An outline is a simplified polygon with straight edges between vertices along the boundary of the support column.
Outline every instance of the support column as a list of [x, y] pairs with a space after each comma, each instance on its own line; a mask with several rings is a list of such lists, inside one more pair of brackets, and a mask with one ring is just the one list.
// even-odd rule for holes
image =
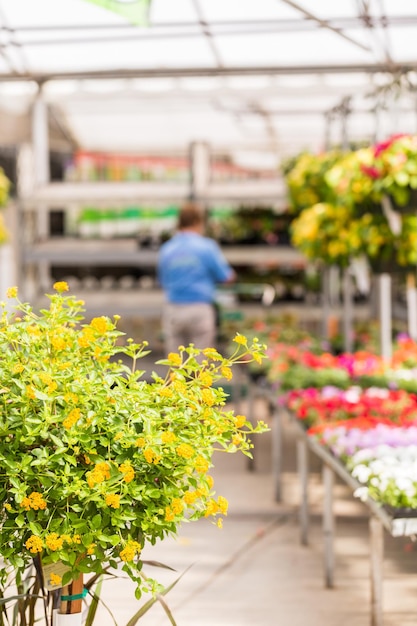
[[325, 267], [322, 272], [322, 283], [321, 287], [322, 297], [322, 337], [325, 341], [329, 339], [329, 329], [330, 307], [330, 268]]
[[22, 300], [31, 301], [35, 295], [37, 286], [37, 275], [35, 265], [25, 265], [23, 272], [23, 259], [24, 249], [26, 245], [30, 246], [36, 237], [36, 231], [35, 227], [36, 219], [36, 212], [33, 207], [25, 207], [25, 203], [33, 196], [35, 189], [35, 173], [33, 147], [32, 143], [25, 143], [18, 147], [16, 166], [16, 180], [17, 204], [16, 227], [12, 235], [16, 249], [17, 277], [17, 284], [20, 290], [20, 296]]
[[[48, 116], [47, 105], [43, 97], [41, 86], [32, 106], [32, 140], [34, 172], [34, 185], [38, 188], [43, 186], [50, 182], [49, 147]], [[49, 216], [48, 207], [40, 205], [36, 207], [37, 211], [36, 216], [36, 240], [40, 241], [48, 238], [49, 234]], [[50, 263], [43, 261], [38, 264], [38, 275], [39, 287], [44, 290], [48, 290], [51, 286]]]
[[407, 276], [406, 288], [407, 308], [408, 335], [414, 340], [417, 340], [417, 297], [416, 278], [414, 273], [408, 273]]
[[350, 274], [349, 268], [345, 268], [343, 276], [343, 324], [344, 346], [345, 352], [352, 352], [353, 348], [353, 299], [352, 278]]
[[210, 150], [209, 145], [205, 142], [198, 141], [191, 143], [190, 148], [191, 189], [190, 194], [192, 200], [198, 201], [202, 199], [206, 198], [210, 179]]
[[392, 352], [392, 314], [391, 291], [391, 276], [388, 274], [381, 274], [379, 277], [379, 305], [380, 327], [380, 344], [381, 356], [387, 361], [391, 360]]

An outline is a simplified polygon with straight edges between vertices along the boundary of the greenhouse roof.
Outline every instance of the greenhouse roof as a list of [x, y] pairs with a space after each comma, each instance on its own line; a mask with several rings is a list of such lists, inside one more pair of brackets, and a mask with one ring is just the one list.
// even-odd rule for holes
[[417, 8], [415, 0], [185, 0], [152, 0], [147, 25], [136, 26], [121, 15], [85, 0], [0, 0], [0, 91], [3, 107], [20, 113], [28, 107], [40, 84], [47, 99], [60, 113], [76, 143], [89, 150], [154, 151], [184, 152], [191, 140], [208, 141], [216, 152], [232, 152], [241, 160], [249, 159], [265, 165], [303, 149], [318, 150], [333, 143], [366, 141], [394, 132], [416, 132], [415, 86], [417, 82]]

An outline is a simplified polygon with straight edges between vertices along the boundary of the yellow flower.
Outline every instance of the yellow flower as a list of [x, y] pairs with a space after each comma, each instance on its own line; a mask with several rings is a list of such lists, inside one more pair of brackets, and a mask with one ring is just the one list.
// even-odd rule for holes
[[18, 294], [18, 288], [15, 286], [7, 289], [6, 294], [7, 298], [13, 299], [11, 298], [16, 298]]
[[31, 385], [27, 385], [26, 388], [26, 393], [29, 399], [35, 399], [36, 397], [35, 391]]
[[247, 345], [247, 338], [244, 336], [238, 333], [233, 340], [235, 342], [238, 344], [245, 346]]
[[52, 572], [50, 575], [49, 580], [50, 585], [55, 586], [60, 586], [62, 582], [62, 577]]
[[223, 377], [227, 380], [231, 380], [233, 378], [233, 374], [231, 368], [227, 366], [222, 366], [221, 369], [221, 373]]
[[198, 497], [198, 493], [195, 491], [189, 491], [185, 493], [183, 499], [186, 504], [193, 504]]
[[217, 527], [221, 529], [223, 528], [223, 520], [222, 518], [218, 518], [217, 521]]
[[120, 508], [120, 495], [116, 494], [107, 494], [105, 497], [105, 501], [106, 505], [115, 509]]
[[234, 421], [237, 428], [241, 428], [245, 425], [246, 421], [246, 420], [245, 416], [241, 415], [237, 415], [234, 417]]
[[221, 360], [222, 358], [221, 356], [215, 348], [205, 348], [207, 349], [203, 349], [203, 353], [206, 357], [211, 359], [214, 360]]
[[13, 373], [21, 373], [25, 369], [23, 365], [24, 364], [19, 363], [13, 367]]
[[61, 293], [67, 291], [69, 291], [69, 287], [66, 281], [58, 281], [53, 284], [53, 288], [58, 292]]
[[107, 331], [108, 327], [108, 323], [106, 318], [103, 316], [99, 317], [97, 317], [92, 319], [90, 323], [90, 326], [99, 333], [103, 334]]
[[181, 443], [176, 449], [177, 454], [182, 457], [185, 458], [190, 458], [195, 454], [194, 450], [191, 445], [185, 443]]
[[54, 335], [52, 336], [51, 337], [51, 343], [54, 349], [58, 351], [62, 351], [63, 350], [67, 347], [67, 343], [66, 342], [63, 338], [62, 336]]
[[80, 535], [77, 534], [72, 537], [72, 543], [77, 544], [81, 544], [81, 539]]
[[159, 391], [160, 396], [165, 397], [172, 397], [173, 393], [172, 389], [171, 389], [167, 387], [162, 387]]
[[75, 404], [78, 402], [78, 397], [75, 393], [71, 392], [69, 392], [65, 394], [63, 399], [66, 403], [70, 403]]
[[213, 515], [215, 515], [218, 511], [218, 506], [214, 499], [212, 499], [208, 501], [206, 509], [204, 514], [206, 518], [207, 517]]
[[87, 551], [87, 555], [93, 555], [95, 551], [96, 544], [94, 543], [92, 543], [88, 546]]
[[186, 385], [183, 381], [179, 380], [174, 380], [172, 383], [174, 390], [181, 394], [185, 394], [187, 390], [187, 386]]
[[228, 507], [228, 503], [227, 499], [222, 496], [219, 496], [217, 501], [218, 507], [220, 511], [223, 515], [227, 515]]
[[32, 553], [34, 554], [42, 552], [43, 547], [43, 543], [40, 537], [33, 535], [25, 542], [25, 544], [26, 548]]
[[29, 496], [25, 496], [19, 505], [27, 511], [31, 509], [36, 510], [43, 510], [48, 506], [42, 495], [38, 492], [32, 492]]
[[182, 513], [183, 509], [183, 504], [180, 498], [174, 498], [171, 503], [171, 510], [173, 511], [174, 515], [178, 515]]
[[161, 441], [164, 443], [170, 443], [174, 442], [177, 438], [175, 434], [173, 432], [169, 431], [166, 431], [162, 433], [161, 437]]
[[124, 548], [120, 553], [120, 557], [122, 561], [127, 562], [132, 561], [136, 555], [140, 553], [141, 549], [141, 545], [137, 542], [132, 540], [129, 540]]
[[196, 458], [194, 465], [195, 468], [198, 473], [204, 473], [208, 471], [209, 467], [209, 463], [205, 458], [200, 455]]
[[175, 516], [175, 515], [172, 510], [168, 505], [165, 509], [165, 521], [166, 521], [170, 522], [174, 520]]
[[45, 540], [46, 546], [46, 547], [52, 551], [56, 551], [61, 549], [63, 545], [64, 541], [57, 533], [53, 532], [48, 535]]
[[171, 365], [175, 366], [179, 366], [182, 364], [182, 360], [180, 355], [177, 353], [172, 352], [168, 354], [168, 360], [170, 364]]
[[94, 340], [94, 336], [93, 329], [89, 327], [85, 327], [82, 331], [78, 337], [78, 343], [80, 347], [85, 348], [89, 346]]
[[99, 484], [110, 478], [110, 466], [105, 462], [97, 463], [93, 470], [88, 474], [87, 478], [87, 482], [90, 488], [94, 487], [97, 484]]
[[153, 464], [151, 463], [156, 464], [159, 462], [160, 458], [155, 451], [150, 448], [146, 448], [143, 453], [145, 458], [148, 463]]
[[81, 416], [81, 412], [79, 408], [73, 408], [64, 420], [63, 422], [63, 426], [67, 429], [69, 429], [79, 420]]
[[5, 503], [4, 506], [4, 508], [8, 511], [12, 510], [12, 506], [8, 503]]
[[135, 474], [133, 469], [129, 462], [125, 462], [127, 463], [122, 463], [119, 468], [120, 472], [124, 474], [124, 481], [127, 483], [131, 482], [134, 478]]
[[146, 445], [146, 441], [144, 437], [141, 437], [137, 438], [135, 443], [136, 447], [142, 448]]
[[203, 389], [201, 393], [203, 402], [208, 406], [212, 406], [215, 402], [215, 397], [213, 393], [212, 389]]
[[203, 371], [200, 375], [199, 378], [202, 384], [203, 385], [207, 387], [211, 387], [213, 380], [212, 376], [207, 372]]

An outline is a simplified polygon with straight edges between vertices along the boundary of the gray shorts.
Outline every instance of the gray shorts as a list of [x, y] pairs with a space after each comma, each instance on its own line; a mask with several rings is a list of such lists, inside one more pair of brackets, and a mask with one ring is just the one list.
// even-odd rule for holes
[[163, 315], [162, 326], [166, 353], [177, 352], [180, 345], [188, 346], [191, 342], [198, 348], [215, 347], [216, 333], [215, 311], [213, 306], [207, 303], [185, 304], [179, 304], [167, 303], [165, 307]]

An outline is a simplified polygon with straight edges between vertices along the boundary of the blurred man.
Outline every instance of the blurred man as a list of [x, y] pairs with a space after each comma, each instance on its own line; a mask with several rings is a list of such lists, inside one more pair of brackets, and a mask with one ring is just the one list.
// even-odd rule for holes
[[204, 236], [204, 212], [196, 205], [191, 203], [185, 205], [179, 212], [177, 233], [167, 242], [161, 246], [158, 263], [158, 278], [166, 296], [166, 302], [162, 322], [166, 353], [178, 351], [178, 346], [192, 343], [198, 348], [214, 347], [216, 339], [216, 314], [214, 304], [216, 284], [232, 282], [235, 278], [235, 273], [224, 257], [217, 243], [212, 239]]

